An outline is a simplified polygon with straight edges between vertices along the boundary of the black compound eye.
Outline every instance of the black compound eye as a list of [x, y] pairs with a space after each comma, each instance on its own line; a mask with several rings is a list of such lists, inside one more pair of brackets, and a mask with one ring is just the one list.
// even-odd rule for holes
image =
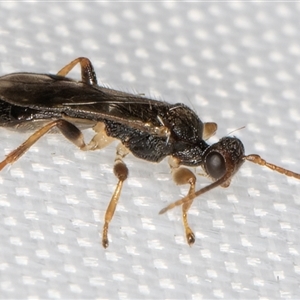
[[226, 168], [225, 161], [224, 157], [219, 153], [217, 152], [212, 152], [208, 154], [205, 161], [206, 161], [206, 165], [205, 168], [209, 176], [210, 176], [214, 179], [218, 179], [222, 177], [226, 172]]

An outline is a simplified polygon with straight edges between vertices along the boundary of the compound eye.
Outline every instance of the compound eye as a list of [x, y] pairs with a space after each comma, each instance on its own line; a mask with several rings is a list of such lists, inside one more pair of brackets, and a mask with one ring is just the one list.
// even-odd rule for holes
[[208, 154], [206, 158], [206, 170], [209, 176], [216, 180], [220, 178], [226, 173], [226, 169], [225, 160], [223, 156], [220, 153], [216, 152], [212, 152]]

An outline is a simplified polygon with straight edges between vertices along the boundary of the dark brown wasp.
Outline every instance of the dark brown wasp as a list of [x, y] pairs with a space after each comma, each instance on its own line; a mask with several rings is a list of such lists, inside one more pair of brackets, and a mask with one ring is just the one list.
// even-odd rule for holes
[[[235, 137], [225, 137], [212, 145], [207, 145], [206, 140], [215, 133], [218, 126], [214, 123], [203, 123], [192, 109], [180, 103], [172, 104], [99, 86], [94, 69], [89, 59], [82, 57], [76, 59], [61, 69], [56, 75], [29, 73], [14, 73], [0, 77], [0, 126], [18, 129], [37, 129], [22, 145], [9, 154], [0, 164], [0, 170], [19, 159], [38, 139], [54, 128], [58, 129], [64, 136], [82, 150], [94, 150], [103, 148], [116, 139], [121, 141], [117, 148], [114, 166], [114, 172], [118, 182], [106, 211], [103, 232], [102, 243], [105, 249], [108, 245], [108, 227], [116, 208], [120, 195], [123, 183], [129, 174], [123, 158], [131, 152], [135, 156], [150, 162], [159, 162], [168, 156], [173, 178], [176, 184], [189, 184], [190, 188], [186, 196], [161, 210], [160, 214], [181, 204], [184, 229], [188, 244], [192, 245], [195, 241], [195, 235], [188, 225], [187, 213], [194, 199], [198, 196], [218, 186], [228, 187], [234, 175], [246, 160], [269, 168], [282, 174], [300, 179], [300, 175], [288, 170], [267, 162], [258, 155], [245, 155], [243, 143]], [[214, 182], [195, 192], [196, 177], [190, 169], [181, 166], [193, 167], [201, 166], [207, 175]], [[73, 80], [65, 76], [79, 63], [81, 67], [81, 81]], [[79, 128], [93, 127], [95, 134], [90, 143], [85, 143], [82, 132]]]

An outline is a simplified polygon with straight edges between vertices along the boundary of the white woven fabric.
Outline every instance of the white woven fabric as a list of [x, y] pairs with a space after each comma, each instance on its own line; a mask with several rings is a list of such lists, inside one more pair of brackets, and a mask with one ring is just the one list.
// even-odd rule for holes
[[[131, 175], [125, 184], [117, 210], [109, 230], [110, 246], [105, 250], [100, 246], [104, 213], [116, 183], [112, 170], [115, 153], [115, 144], [98, 152], [82, 152], [59, 135], [48, 135], [35, 144], [20, 160], [0, 173], [0, 298], [5, 299], [191, 299], [259, 299], [300, 298], [300, 211], [299, 182], [247, 162], [227, 189], [218, 188], [198, 198], [190, 209], [189, 220], [198, 240], [192, 248], [186, 244], [181, 221], [181, 209], [175, 209], [164, 215], [157, 215], [160, 209], [185, 195], [189, 187], [178, 187], [172, 181], [166, 160], [156, 165], [128, 156], [126, 162]], [[0, 75], [17, 71], [54, 73], [76, 57], [85, 56], [93, 61], [100, 83], [125, 91], [141, 93], [173, 103], [182, 102], [193, 108], [204, 121], [216, 121], [219, 126], [217, 136], [212, 138], [212, 142], [238, 128], [246, 127], [233, 133], [244, 142], [246, 153], [257, 153], [269, 161], [300, 172], [300, 87], [300, 7], [299, 3], [267, 3], [219, 2], [205, 3], [169, 2], [103, 2], [35, 2], [31, 3], [1, 2], [0, 7]], [[0, 157], [3, 157], [22, 143], [28, 135], [0, 129], [1, 146]], [[198, 176], [197, 189], [209, 183], [206, 178]], [[79, 79], [79, 70], [69, 75]]]

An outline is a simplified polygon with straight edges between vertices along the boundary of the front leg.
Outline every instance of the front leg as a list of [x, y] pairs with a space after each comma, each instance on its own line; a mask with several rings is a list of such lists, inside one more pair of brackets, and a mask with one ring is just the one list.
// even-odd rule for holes
[[[190, 184], [190, 188], [188, 194], [186, 195], [190, 195], [195, 193], [195, 189], [196, 177], [192, 171], [188, 169], [183, 167], [179, 167], [179, 165], [178, 161], [174, 158], [170, 157], [169, 159], [169, 163], [171, 168], [173, 180], [176, 184], [181, 185], [186, 184]], [[193, 202], [193, 200], [189, 201], [182, 204], [182, 216], [187, 242], [190, 246], [194, 244], [195, 240], [195, 236], [193, 232], [189, 226], [188, 221], [187, 214], [189, 209]]]

